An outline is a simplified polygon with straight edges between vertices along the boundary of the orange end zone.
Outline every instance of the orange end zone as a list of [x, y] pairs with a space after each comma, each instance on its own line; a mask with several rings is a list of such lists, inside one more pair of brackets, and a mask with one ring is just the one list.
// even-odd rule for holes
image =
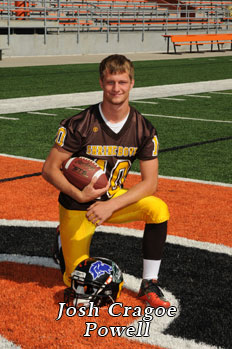
[[[232, 246], [232, 241], [230, 232], [231, 222], [232, 202], [231, 198], [232, 188], [219, 186], [159, 178], [159, 187], [156, 195], [162, 199], [168, 204], [171, 215], [169, 226], [169, 234], [196, 240]], [[43, 178], [39, 176], [1, 183], [0, 201], [5, 205], [1, 205], [0, 212], [1, 218], [10, 220], [15, 219], [49, 221], [58, 221], [58, 207], [57, 203], [58, 191], [45, 182]], [[0, 179], [38, 172], [41, 172], [42, 167], [42, 163], [33, 161], [14, 158], [0, 157], [1, 161]], [[139, 181], [140, 176], [132, 174], [128, 176], [125, 187], [129, 187]], [[142, 221], [134, 223], [129, 223], [123, 226], [138, 229], [143, 229], [144, 225]]]
[[[85, 316], [81, 317], [77, 315], [69, 317], [64, 314], [59, 321], [56, 321], [59, 311], [59, 302], [63, 302], [63, 294], [64, 288], [60, 271], [54, 269], [8, 262], [2, 262], [0, 265], [0, 274], [3, 276], [0, 281], [0, 287], [2, 291], [0, 297], [0, 331], [1, 335], [19, 345], [23, 348], [74, 348], [82, 349], [94, 346], [99, 349], [116, 348], [120, 346], [123, 348], [134, 348], [159, 349], [158, 346], [140, 343], [137, 341], [119, 337], [113, 337], [109, 334], [105, 337], [98, 337], [96, 331], [91, 331], [91, 337], [86, 337], [82, 336], [86, 333], [86, 322], [96, 322], [98, 327], [105, 326], [128, 326], [137, 319], [129, 313], [129, 317], [111, 317], [106, 309], [99, 309], [99, 318], [95, 312], [92, 317]], [[127, 305], [134, 307], [139, 306], [144, 310], [144, 304], [137, 299], [136, 295], [132, 292], [124, 289], [118, 301], [123, 303], [123, 307]], [[113, 309], [115, 314], [123, 313], [123, 308]]]

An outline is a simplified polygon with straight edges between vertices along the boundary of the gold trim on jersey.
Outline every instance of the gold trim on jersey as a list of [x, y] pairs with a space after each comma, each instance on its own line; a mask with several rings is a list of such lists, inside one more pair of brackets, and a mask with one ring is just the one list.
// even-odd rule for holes
[[56, 144], [62, 147], [63, 147], [65, 139], [67, 132], [65, 127], [60, 127], [58, 130], [55, 141]]

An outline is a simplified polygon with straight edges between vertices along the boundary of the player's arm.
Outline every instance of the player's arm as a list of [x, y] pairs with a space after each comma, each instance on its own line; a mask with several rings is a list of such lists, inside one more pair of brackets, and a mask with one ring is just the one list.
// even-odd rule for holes
[[158, 158], [150, 160], [144, 161], [140, 160], [141, 181], [129, 189], [125, 194], [118, 197], [114, 199], [114, 205], [116, 205], [116, 210], [120, 209], [133, 203], [136, 202], [144, 197], [154, 194], [157, 188], [158, 180]]
[[91, 183], [87, 186], [81, 191], [70, 183], [65, 177], [61, 171], [62, 162], [69, 158], [73, 154], [56, 145], [54, 145], [49, 154], [43, 166], [42, 173], [43, 178], [59, 190], [64, 193], [71, 197], [75, 200], [81, 203], [88, 202], [104, 194], [108, 190], [108, 186], [105, 188], [96, 190], [93, 186], [96, 180], [97, 179], [92, 179]]
[[98, 225], [102, 224], [105, 221], [116, 211], [131, 204], [136, 202], [144, 197], [154, 194], [157, 188], [158, 180], [158, 158], [150, 160], [144, 161], [140, 160], [140, 168], [142, 180], [137, 184], [129, 189], [126, 193], [122, 195], [112, 199], [105, 202], [98, 202], [90, 206], [88, 210], [87, 217], [89, 220]]

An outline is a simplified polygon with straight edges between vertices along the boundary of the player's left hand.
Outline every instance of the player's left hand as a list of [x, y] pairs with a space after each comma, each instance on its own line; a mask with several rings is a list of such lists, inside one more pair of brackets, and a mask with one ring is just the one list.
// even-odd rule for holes
[[98, 226], [102, 224], [104, 222], [109, 218], [110, 218], [114, 211], [112, 204], [108, 201], [106, 202], [96, 202], [90, 206], [87, 210], [87, 212], [86, 216], [89, 221]]

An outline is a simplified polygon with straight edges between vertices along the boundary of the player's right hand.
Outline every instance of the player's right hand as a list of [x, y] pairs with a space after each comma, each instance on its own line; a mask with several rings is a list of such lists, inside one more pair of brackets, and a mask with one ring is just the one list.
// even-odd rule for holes
[[82, 203], [88, 202], [100, 197], [104, 194], [106, 193], [109, 188], [110, 185], [108, 181], [107, 185], [103, 188], [99, 189], [95, 189], [94, 186], [97, 180], [97, 178], [93, 176], [92, 180], [91, 181], [81, 192], [81, 199], [78, 201]]

